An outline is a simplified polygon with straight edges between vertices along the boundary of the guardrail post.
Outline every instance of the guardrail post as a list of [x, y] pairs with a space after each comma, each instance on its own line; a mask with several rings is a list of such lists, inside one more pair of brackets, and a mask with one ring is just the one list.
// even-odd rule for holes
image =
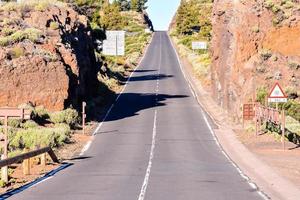
[[282, 145], [284, 151], [285, 149], [285, 122], [286, 124], [285, 115], [285, 110], [282, 110], [282, 127], [281, 125], [282, 129], [282, 136], [281, 141], [282, 139]]
[[[30, 175], [30, 158], [28, 159], [23, 160], [23, 164], [22, 162], [23, 168], [23, 174], [26, 175]], [[25, 154], [26, 153], [30, 151], [27, 149], [24, 150]]]
[[[5, 166], [1, 168], [1, 179], [3, 182], [8, 183], [8, 168], [9, 167]], [[5, 155], [2, 154], [1, 156], [1, 160], [5, 159]]]
[[41, 154], [41, 166], [45, 168], [46, 164], [46, 153], [42, 153], [44, 154]]

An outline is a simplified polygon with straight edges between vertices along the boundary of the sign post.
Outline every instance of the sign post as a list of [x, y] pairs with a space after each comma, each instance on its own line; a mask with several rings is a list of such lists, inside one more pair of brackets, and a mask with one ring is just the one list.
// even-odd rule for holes
[[[30, 117], [31, 111], [29, 110], [14, 108], [0, 108], [0, 119], [3, 119], [4, 121], [4, 133], [3, 138], [4, 142], [3, 149], [3, 153], [1, 157], [1, 159], [7, 159], [8, 157], [8, 120], [9, 118], [24, 119], [30, 119]], [[8, 181], [8, 170], [7, 166], [1, 168], [1, 178], [6, 184]]]
[[83, 102], [82, 105], [82, 130], [84, 135], [85, 133], [85, 127], [86, 113], [85, 109], [86, 107], [86, 102]]

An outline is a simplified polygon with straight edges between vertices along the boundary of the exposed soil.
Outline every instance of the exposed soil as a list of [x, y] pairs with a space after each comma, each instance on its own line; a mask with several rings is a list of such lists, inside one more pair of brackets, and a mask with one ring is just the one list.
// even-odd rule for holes
[[234, 131], [237, 134], [238, 138], [249, 150], [257, 155], [261, 159], [275, 169], [278, 173], [291, 181], [299, 187], [300, 187], [300, 168], [299, 170], [300, 162], [300, 147], [294, 144], [289, 142], [285, 142], [286, 149], [284, 150], [281, 142], [277, 135], [275, 135], [268, 133], [257, 136], [252, 132], [252, 133], [238, 129]]

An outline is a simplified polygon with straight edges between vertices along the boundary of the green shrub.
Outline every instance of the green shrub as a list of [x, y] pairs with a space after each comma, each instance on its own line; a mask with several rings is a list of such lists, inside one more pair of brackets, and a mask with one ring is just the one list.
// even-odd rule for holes
[[49, 118], [50, 116], [50, 121], [55, 124], [60, 123], [64, 123], [65, 121], [65, 116], [63, 111], [58, 111], [56, 112], [50, 113]]
[[265, 61], [272, 57], [272, 52], [268, 49], [262, 49], [260, 52], [260, 54], [261, 58]]
[[56, 22], [51, 22], [50, 25], [50, 29], [55, 30], [59, 29], [59, 24]]
[[12, 138], [9, 145], [11, 149], [15, 150], [16, 149], [25, 149], [23, 148], [33, 149], [37, 147], [48, 146], [54, 147], [58, 147], [62, 145], [68, 140], [70, 133], [65, 127], [56, 127], [52, 128], [31, 128], [23, 130], [19, 130]]
[[274, 5], [274, 4], [273, 0], [267, 0], [264, 2], [264, 6], [267, 8], [271, 9]]
[[0, 180], [0, 187], [2, 188], [6, 187], [7, 184], [5, 184], [7, 183], [2, 180]]
[[18, 119], [9, 119], [8, 122], [8, 126], [15, 128], [19, 128], [21, 124], [22, 120]]
[[0, 31], [5, 35], [3, 36], [8, 36], [14, 33], [14, 30], [8, 27], [6, 28], [4, 28]]
[[55, 124], [64, 123], [65, 123], [72, 127], [73, 126], [78, 122], [78, 116], [79, 118], [78, 112], [74, 109], [68, 108], [68, 109], [61, 111], [55, 112], [50, 114], [50, 121]]
[[267, 89], [265, 87], [261, 87], [257, 89], [256, 94], [256, 101], [260, 102], [262, 105], [265, 105], [265, 101], [268, 94]]
[[64, 111], [65, 116], [65, 120], [64, 123], [65, 121], [68, 125], [73, 126], [78, 122], [78, 116], [79, 118], [78, 112], [74, 109], [69, 108]]
[[21, 124], [21, 127], [27, 129], [31, 128], [35, 128], [39, 126], [38, 125], [35, 121], [31, 120], [28, 120]]
[[47, 110], [42, 106], [39, 106], [34, 109], [35, 116], [41, 119], [47, 119], [49, 118], [49, 114]]
[[18, 58], [24, 55], [24, 49], [20, 47], [17, 46], [13, 48], [9, 51], [10, 56], [13, 58]]
[[9, 36], [5, 37], [0, 37], [0, 45], [3, 46], [7, 46], [7, 45], [15, 43], [20, 42], [26, 39], [30, 40], [31, 42], [35, 42], [41, 37], [42, 33], [40, 30], [33, 28], [28, 28], [24, 30], [19, 30], [15, 32]]

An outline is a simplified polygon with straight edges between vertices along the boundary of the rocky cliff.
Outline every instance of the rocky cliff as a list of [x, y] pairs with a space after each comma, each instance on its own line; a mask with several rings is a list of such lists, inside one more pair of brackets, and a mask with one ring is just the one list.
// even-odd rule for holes
[[257, 88], [264, 87], [268, 89], [276, 82], [280, 82], [287, 92], [288, 89], [290, 95], [294, 95], [293, 98], [298, 98], [297, 94], [300, 90], [300, 13], [299, 0], [287, 1], [250, 0], [245, 1], [239, 0], [215, 0], [213, 8], [213, 36], [211, 49], [212, 53], [212, 65], [211, 74], [213, 95], [220, 105], [235, 114], [240, 114], [241, 104], [251, 100]]
[[97, 65], [94, 53], [93, 44], [87, 18], [79, 14], [66, 4], [61, 3], [54, 1], [37, 1], [34, 3], [10, 3], [0, 5], [0, 106], [17, 106], [23, 103], [30, 102], [36, 105], [42, 105], [51, 110], [60, 110], [70, 105], [77, 106], [81, 100], [93, 95], [97, 82]]

